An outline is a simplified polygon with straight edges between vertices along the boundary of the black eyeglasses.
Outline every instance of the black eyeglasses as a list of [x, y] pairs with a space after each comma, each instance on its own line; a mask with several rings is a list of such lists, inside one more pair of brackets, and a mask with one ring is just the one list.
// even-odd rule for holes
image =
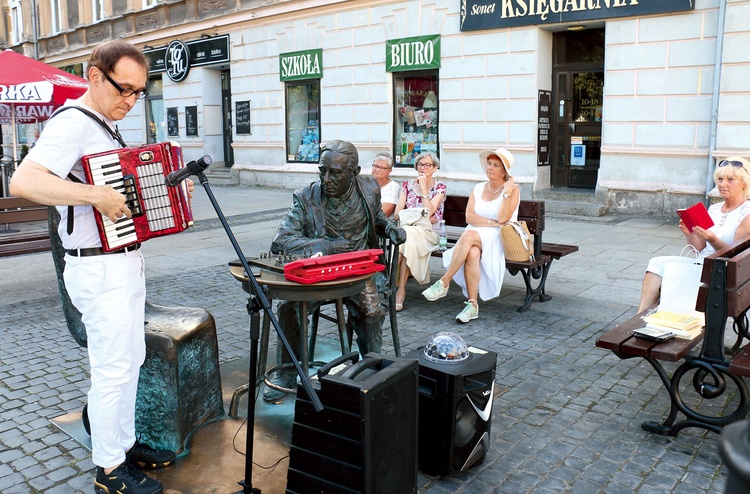
[[741, 168], [745, 165], [742, 162], [738, 161], [723, 160], [719, 162], [718, 167], [724, 167], [730, 165], [737, 168]]
[[137, 99], [142, 99], [148, 96], [148, 92], [146, 89], [140, 90], [135, 90], [128, 88], [123, 88], [116, 82], [106, 73], [102, 71], [102, 73], [106, 79], [108, 81], [117, 89], [122, 97], [127, 98], [135, 95]]

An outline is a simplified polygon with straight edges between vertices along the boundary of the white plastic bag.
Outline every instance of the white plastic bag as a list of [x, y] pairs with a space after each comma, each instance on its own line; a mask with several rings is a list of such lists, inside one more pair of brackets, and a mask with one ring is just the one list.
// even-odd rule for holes
[[702, 263], [692, 262], [670, 262], [665, 265], [660, 298], [659, 310], [684, 314], [694, 314], [697, 300], [698, 291], [701, 284], [700, 279], [703, 267]]

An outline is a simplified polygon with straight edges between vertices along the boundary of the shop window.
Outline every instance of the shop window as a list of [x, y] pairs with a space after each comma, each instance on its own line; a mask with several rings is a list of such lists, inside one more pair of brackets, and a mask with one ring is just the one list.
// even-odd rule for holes
[[161, 77], [153, 78], [148, 81], [148, 95], [145, 101], [146, 109], [146, 113], [147, 143], [152, 143], [163, 142], [167, 140], [166, 133], [166, 125], [163, 98], [163, 83]]
[[428, 151], [438, 154], [438, 106], [439, 96], [437, 71], [394, 74], [395, 108], [395, 116], [394, 155], [397, 166], [413, 166], [416, 156], [422, 152]]
[[286, 82], [286, 150], [288, 162], [312, 162], [317, 163], [319, 159], [320, 143], [320, 90], [319, 79], [314, 81], [292, 82]]

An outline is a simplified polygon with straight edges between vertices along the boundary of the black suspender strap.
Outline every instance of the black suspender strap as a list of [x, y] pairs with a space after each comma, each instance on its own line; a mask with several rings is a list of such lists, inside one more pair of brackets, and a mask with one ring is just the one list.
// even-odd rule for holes
[[[71, 109], [77, 109], [91, 118], [98, 123], [106, 130], [108, 134], [120, 144], [123, 148], [127, 146], [119, 132], [116, 125], [114, 130], [98, 116], [92, 112], [82, 107], [70, 105], [60, 108], [54, 112], [50, 117], [50, 119], [62, 112]], [[68, 235], [72, 235], [74, 224], [74, 206], [68, 206], [67, 225], [67, 231]], [[67, 178], [76, 183], [84, 183], [71, 173], [69, 173]]]
[[[70, 235], [72, 234], [74, 226], [74, 206], [68, 206], [67, 225], [67, 234]], [[77, 183], [84, 183], [70, 172], [67, 177], [70, 180]]]

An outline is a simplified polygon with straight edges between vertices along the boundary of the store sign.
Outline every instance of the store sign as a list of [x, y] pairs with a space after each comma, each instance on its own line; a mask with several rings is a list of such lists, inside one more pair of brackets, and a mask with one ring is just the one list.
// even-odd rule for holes
[[693, 10], [695, 6], [695, 0], [460, 0], [460, 31], [482, 30], [515, 26], [578, 22], [599, 19], [639, 16]]
[[319, 79], [323, 77], [322, 62], [322, 48], [302, 51], [279, 54], [279, 59], [280, 81], [289, 81], [311, 79]]
[[[205, 39], [203, 38], [183, 43], [188, 53], [187, 66], [192, 67], [229, 62], [229, 35], [223, 35]], [[167, 71], [169, 52], [169, 47], [163, 47], [154, 49], [144, 50], [144, 55], [149, 59], [149, 74], [154, 74]], [[171, 42], [169, 46], [173, 46]]]
[[179, 82], [183, 80], [187, 77], [190, 68], [189, 51], [186, 45], [180, 41], [175, 40], [168, 45], [165, 56], [165, 66], [167, 75], [173, 82]]
[[412, 70], [440, 69], [440, 43], [441, 39], [440, 35], [425, 36], [387, 40], [386, 43], [386, 72], [392, 72]]

